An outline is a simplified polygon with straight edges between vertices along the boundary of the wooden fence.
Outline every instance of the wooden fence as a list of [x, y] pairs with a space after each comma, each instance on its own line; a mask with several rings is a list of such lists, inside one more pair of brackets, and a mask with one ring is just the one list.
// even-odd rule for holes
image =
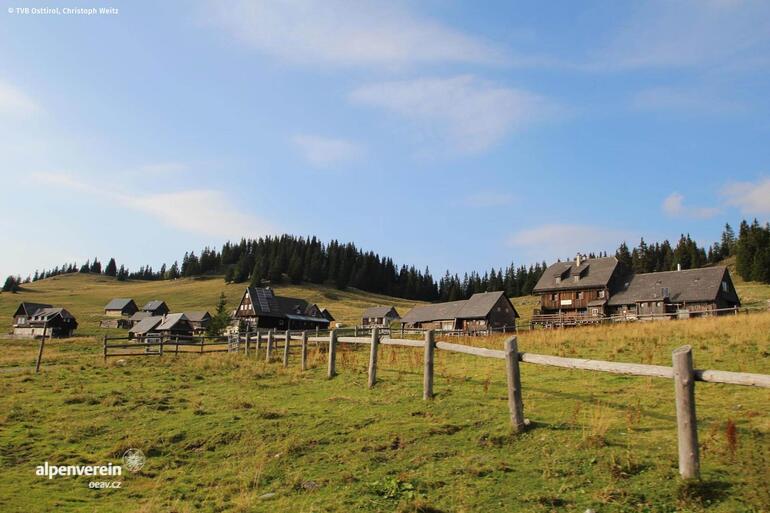
[[[337, 375], [336, 362], [337, 347], [340, 343], [369, 345], [369, 356], [367, 388], [375, 387], [377, 380], [378, 352], [380, 345], [422, 348], [424, 352], [423, 387], [423, 400], [431, 400], [434, 395], [434, 356], [436, 350], [466, 354], [481, 357], [505, 360], [510, 422], [514, 431], [520, 433], [526, 429], [519, 363], [629, 375], [669, 379], [673, 380], [678, 437], [679, 474], [686, 479], [700, 478], [699, 454], [695, 405], [695, 381], [770, 388], [770, 375], [693, 368], [692, 348], [686, 345], [672, 351], [672, 367], [665, 366], [562, 357], [523, 352], [519, 352], [516, 335], [504, 341], [504, 350], [490, 349], [435, 340], [439, 331], [409, 330], [423, 335], [423, 340], [393, 338], [376, 327], [366, 330], [368, 336], [361, 336], [363, 329], [331, 330], [327, 334], [316, 331], [312, 337], [308, 332], [251, 332], [231, 337], [202, 337], [198, 340], [164, 339], [110, 344], [109, 341], [123, 341], [127, 338], [104, 338], [104, 358], [115, 356], [157, 355], [186, 353], [243, 352], [247, 355], [253, 351], [256, 357], [264, 346], [266, 363], [273, 361], [275, 352], [282, 348], [282, 364], [288, 367], [291, 347], [300, 347], [300, 366], [303, 371], [308, 369], [307, 354], [309, 342], [327, 349], [327, 379]], [[123, 349], [116, 354], [112, 349]], [[129, 348], [142, 351], [125, 351]]]

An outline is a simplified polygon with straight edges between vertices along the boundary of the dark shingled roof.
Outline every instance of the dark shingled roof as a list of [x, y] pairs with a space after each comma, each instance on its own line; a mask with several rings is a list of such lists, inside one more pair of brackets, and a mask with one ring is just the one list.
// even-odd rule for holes
[[32, 316], [37, 320], [49, 321], [53, 318], [60, 315], [64, 319], [74, 319], [74, 316], [70, 312], [65, 309], [60, 307], [58, 308], [48, 307], [50, 308], [42, 308], [37, 310]]
[[[714, 301], [718, 296], [722, 282], [727, 271], [726, 267], [721, 266], [687, 270], [637, 274], [630, 278], [626, 287], [612, 296], [609, 301], [608, 305], [618, 305], [631, 304], [640, 301], [663, 300], [662, 289], [668, 287], [670, 301], [674, 303], [685, 302], [707, 302]], [[731, 285], [723, 297], [740, 305], [739, 299]]]
[[106, 310], [121, 310], [134, 301], [129, 298], [114, 298], [103, 308]]
[[206, 320], [211, 318], [209, 312], [205, 311], [194, 311], [190, 312], [184, 312], [185, 317], [189, 320], [193, 322], [202, 322]]
[[17, 309], [15, 316], [22, 315], [31, 316], [37, 311], [46, 308], [50, 308], [53, 306], [49, 304], [36, 303], [28, 302], [22, 302]]
[[[598, 288], [608, 286], [619, 262], [615, 257], [603, 257], [583, 260], [578, 268], [575, 261], [558, 262], [548, 267], [537, 283], [533, 290], [534, 293], [562, 290], [571, 290], [583, 288]], [[579, 279], [575, 280], [576, 275]]]
[[273, 290], [269, 288], [247, 287], [248, 293], [251, 298], [252, 303], [256, 316], [281, 317], [291, 315], [305, 317], [309, 320], [326, 322], [328, 320], [320, 314], [312, 315], [311, 311], [318, 312], [317, 308], [313, 309], [311, 305], [306, 300], [302, 299], [288, 297], [276, 296]]
[[375, 318], [386, 317], [392, 310], [396, 318], [400, 317], [394, 306], [381, 306], [376, 306], [365, 309], [362, 315], [362, 318]]
[[[467, 300], [449, 302], [416, 306], [405, 315], [401, 320], [405, 323], [425, 322], [454, 319], [464, 319], [481, 318], [486, 317], [493, 307], [504, 293], [501, 291], [495, 292], [477, 293]], [[513, 307], [515, 317], [520, 316]]]

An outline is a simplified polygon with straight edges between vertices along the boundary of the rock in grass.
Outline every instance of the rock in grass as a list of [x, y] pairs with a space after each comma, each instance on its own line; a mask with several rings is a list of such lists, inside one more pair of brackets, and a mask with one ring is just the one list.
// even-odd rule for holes
[[259, 497], [260, 500], [268, 500], [274, 498], [276, 495], [276, 493], [272, 492], [268, 492], [270, 493], [266, 493], [260, 496]]

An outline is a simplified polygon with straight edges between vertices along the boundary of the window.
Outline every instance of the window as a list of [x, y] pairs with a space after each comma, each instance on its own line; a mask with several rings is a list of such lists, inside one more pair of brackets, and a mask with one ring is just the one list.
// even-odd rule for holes
[[551, 299], [552, 301], [556, 301], [560, 298], [559, 297], [558, 293], [555, 293], [551, 294]]
[[598, 291], [598, 298], [602, 299], [605, 298], [605, 289], [604, 291], [603, 289]]
[[584, 293], [583, 291], [579, 291], [577, 295], [577, 299], [583, 299], [584, 297]]
[[727, 281], [722, 281], [722, 288], [723, 292], [728, 292], [728, 285]]

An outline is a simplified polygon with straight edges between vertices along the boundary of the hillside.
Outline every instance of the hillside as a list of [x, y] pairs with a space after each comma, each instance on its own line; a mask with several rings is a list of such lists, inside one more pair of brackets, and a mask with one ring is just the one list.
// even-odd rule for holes
[[[5, 293], [0, 294], [0, 325], [4, 331], [11, 326], [13, 312], [21, 301], [43, 302], [65, 307], [76, 316], [80, 324], [78, 334], [89, 335], [103, 332], [97, 325], [103, 317], [103, 307], [111, 299], [117, 297], [133, 297], [140, 307], [148, 300], [157, 299], [165, 300], [173, 312], [189, 310], [207, 310], [213, 313], [221, 292], [225, 293], [229, 309], [234, 309], [240, 300], [246, 284], [225, 284], [222, 277], [186, 278], [169, 281], [119, 281], [105, 276], [75, 273], [53, 277], [24, 285], [23, 290], [15, 294]], [[338, 321], [348, 325], [360, 321], [360, 315], [365, 307], [381, 304], [394, 304], [402, 314], [409, 310], [416, 302], [351, 289], [342, 291], [329, 287], [304, 284], [300, 286], [280, 285], [275, 287], [276, 294], [300, 298], [329, 309]]]

